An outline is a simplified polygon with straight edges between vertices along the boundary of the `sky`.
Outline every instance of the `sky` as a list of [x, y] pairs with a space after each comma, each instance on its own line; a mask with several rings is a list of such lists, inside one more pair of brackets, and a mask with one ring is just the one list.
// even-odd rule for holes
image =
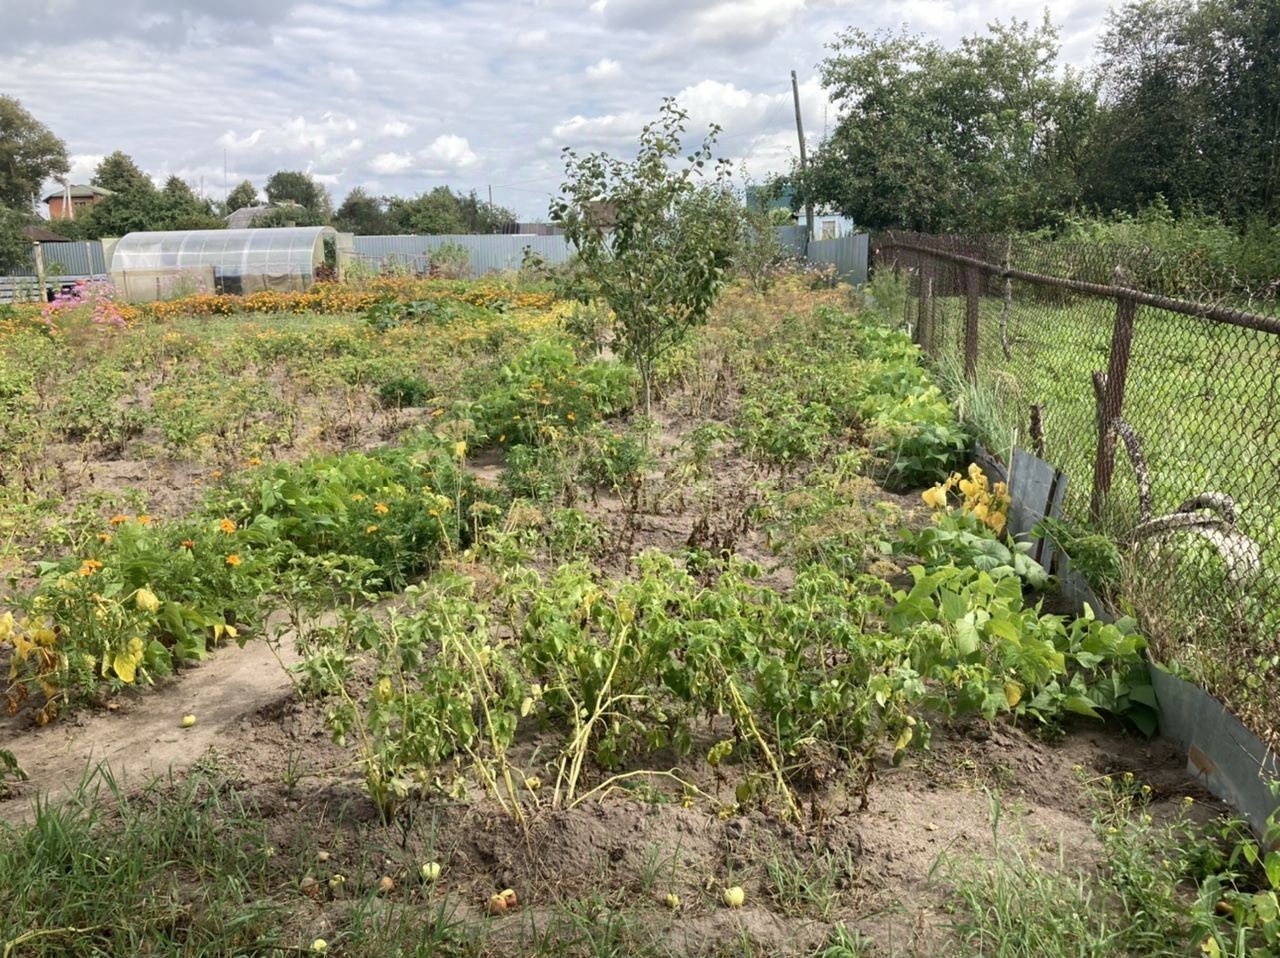
[[[843, 29], [909, 29], [950, 45], [996, 18], [1041, 19], [1046, 4], [1011, 0], [309, 0], [0, 0], [0, 93], [15, 96], [68, 144], [74, 182], [86, 182], [99, 159], [116, 148], [130, 154], [158, 183], [175, 173], [215, 200], [244, 178], [260, 187], [275, 169], [305, 169], [328, 188], [336, 204], [356, 185], [378, 194], [413, 195], [441, 184], [489, 195], [527, 220], [541, 220], [563, 176], [562, 147], [627, 153], [665, 96], [674, 96], [689, 112], [691, 133], [714, 121], [723, 128], [717, 153], [734, 161], [740, 180], [756, 180], [789, 168], [797, 145], [789, 72], [796, 69], [807, 143], [812, 149], [839, 117], [816, 76], [828, 43]], [[1048, 8], [1060, 31], [1063, 63], [1087, 67], [1110, 0], [1053, 0]]]

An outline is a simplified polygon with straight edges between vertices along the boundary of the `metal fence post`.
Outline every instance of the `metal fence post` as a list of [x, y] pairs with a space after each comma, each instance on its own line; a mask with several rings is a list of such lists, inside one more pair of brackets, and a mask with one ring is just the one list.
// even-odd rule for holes
[[981, 272], [975, 267], [968, 267], [965, 271], [966, 310], [965, 333], [965, 377], [969, 383], [974, 384], [977, 380], [978, 343], [978, 328], [980, 304], [980, 288]]
[[1125, 297], [1117, 300], [1107, 374], [1101, 382], [1098, 397], [1098, 442], [1090, 509], [1091, 520], [1097, 523], [1100, 519], [1104, 501], [1110, 490], [1114, 470], [1116, 435], [1112, 423], [1122, 415], [1137, 305], [1134, 299]]

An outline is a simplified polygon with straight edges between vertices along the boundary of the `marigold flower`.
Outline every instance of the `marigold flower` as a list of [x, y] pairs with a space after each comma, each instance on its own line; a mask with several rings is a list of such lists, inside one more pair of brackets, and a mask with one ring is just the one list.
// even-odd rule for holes
[[103, 567], [102, 562], [92, 559], [87, 559], [82, 562], [82, 566], [79, 570], [79, 575], [87, 577], [92, 575], [99, 569]]
[[251, 467], [256, 467], [261, 465], [262, 461], [259, 457], [252, 457], [247, 460], [247, 464]]
[[224, 518], [219, 523], [219, 527], [222, 532], [229, 535], [235, 532], [237, 527], [235, 522], [228, 518]]
[[358, 503], [364, 501], [366, 497], [365, 495], [360, 493], [356, 493], [351, 496], [351, 501]]
[[210, 476], [214, 479], [221, 479], [223, 476], [223, 471], [219, 469], [211, 470]]
[[128, 515], [118, 514], [113, 516], [109, 519], [109, 523], [114, 526], [118, 526], [129, 521], [130, 517]]
[[195, 544], [194, 540], [187, 539], [181, 542], [181, 547], [183, 548], [190, 549], [194, 548]]
[[140, 525], [147, 526], [152, 523], [152, 519], [149, 515], [141, 514], [137, 516], [137, 521]]
[[378, 526], [375, 524], [369, 524], [365, 529], [366, 534], [375, 534], [378, 530]]
[[240, 557], [236, 554], [231, 554], [226, 557], [225, 561], [226, 565], [233, 567], [241, 565], [242, 561]]
[[389, 508], [384, 502], [377, 502], [374, 507], [375, 512], [380, 515], [385, 515], [389, 513]]
[[98, 538], [100, 542], [104, 543], [111, 543], [113, 536], [109, 533], [103, 532], [98, 534]]
[[576, 421], [576, 416], [574, 412], [571, 411], [566, 414], [566, 419], [571, 422]]

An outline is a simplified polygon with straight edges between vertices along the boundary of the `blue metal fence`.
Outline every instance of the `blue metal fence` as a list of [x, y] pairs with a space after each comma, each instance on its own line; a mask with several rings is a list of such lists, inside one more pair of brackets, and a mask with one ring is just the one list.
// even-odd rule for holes
[[[96, 240], [69, 242], [41, 242], [42, 255], [47, 276], [100, 276], [107, 272], [102, 243]], [[15, 271], [14, 276], [37, 276], [33, 252], [24, 264]]]
[[857, 285], [867, 282], [869, 238], [867, 234], [851, 234], [846, 236], [827, 240], [812, 240], [808, 245], [807, 258], [811, 263], [834, 265], [838, 276], [842, 281]]
[[354, 237], [354, 251], [360, 259], [377, 266], [392, 264], [403, 266], [416, 272], [427, 272], [433, 251], [449, 244], [467, 250], [469, 273], [474, 276], [519, 269], [528, 253], [534, 253], [550, 265], [569, 261], [573, 251], [563, 236], [541, 236], [529, 234], [492, 235], [398, 235]]

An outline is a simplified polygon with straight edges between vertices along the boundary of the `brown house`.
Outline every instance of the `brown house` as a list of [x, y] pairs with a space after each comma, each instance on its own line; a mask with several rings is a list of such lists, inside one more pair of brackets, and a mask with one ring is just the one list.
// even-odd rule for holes
[[[105, 197], [111, 195], [111, 191], [91, 185], [72, 185], [68, 188], [59, 190], [44, 197], [43, 202], [49, 206], [49, 220], [72, 219], [77, 214], [100, 202]], [[70, 197], [70, 207], [67, 204], [68, 193]]]

